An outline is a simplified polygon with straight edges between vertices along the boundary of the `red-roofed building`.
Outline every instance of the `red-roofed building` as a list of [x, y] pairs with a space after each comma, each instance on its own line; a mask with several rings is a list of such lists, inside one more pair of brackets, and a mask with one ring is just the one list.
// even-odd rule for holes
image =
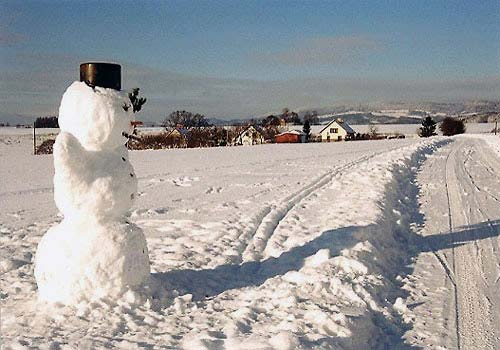
[[304, 143], [306, 140], [306, 136], [303, 132], [295, 130], [290, 130], [279, 134], [275, 136], [276, 143]]

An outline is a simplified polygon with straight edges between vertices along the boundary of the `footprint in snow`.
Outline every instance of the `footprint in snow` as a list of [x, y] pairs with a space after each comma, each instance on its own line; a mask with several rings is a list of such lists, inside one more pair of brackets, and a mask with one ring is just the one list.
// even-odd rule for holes
[[210, 187], [204, 192], [207, 194], [221, 193], [223, 190], [223, 188], [221, 187]]
[[176, 179], [171, 180], [174, 185], [176, 186], [183, 187], [187, 187], [192, 186], [192, 182], [197, 182], [199, 181], [199, 177], [195, 177], [191, 178], [192, 177], [183, 176], [185, 177], [180, 177]]
[[133, 218], [140, 217], [151, 217], [167, 213], [168, 212], [168, 208], [162, 207], [154, 209], [138, 209], [133, 211], [131, 215]]
[[23, 213], [24, 215], [24, 210], [22, 210], [18, 211], [9, 213], [7, 213], [7, 215], [17, 219], [20, 219], [22, 215]]

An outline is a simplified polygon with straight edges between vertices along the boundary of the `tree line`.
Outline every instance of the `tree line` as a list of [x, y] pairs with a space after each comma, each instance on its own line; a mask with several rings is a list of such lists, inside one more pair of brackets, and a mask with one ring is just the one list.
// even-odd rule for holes
[[[439, 127], [440, 130], [444, 136], [451, 136], [465, 133], [466, 127], [464, 121], [457, 118], [447, 117], [444, 118]], [[436, 131], [436, 127], [437, 123], [429, 116], [428, 116], [422, 120], [422, 126], [419, 130], [419, 137], [428, 137], [432, 136], [437, 135]]]
[[35, 128], [59, 128], [58, 119], [58, 117], [54, 116], [51, 116], [47, 117], [37, 117], [34, 124]]

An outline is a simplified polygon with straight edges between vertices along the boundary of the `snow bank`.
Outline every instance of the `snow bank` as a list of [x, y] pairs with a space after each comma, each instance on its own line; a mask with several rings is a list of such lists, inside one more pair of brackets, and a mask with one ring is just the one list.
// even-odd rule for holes
[[474, 137], [477, 137], [483, 139], [490, 147], [496, 154], [500, 156], [500, 135], [474, 135]]

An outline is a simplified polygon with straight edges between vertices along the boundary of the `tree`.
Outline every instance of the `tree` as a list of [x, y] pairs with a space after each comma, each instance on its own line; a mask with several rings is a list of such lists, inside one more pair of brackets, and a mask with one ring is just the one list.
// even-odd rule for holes
[[311, 132], [310, 124], [309, 120], [306, 120], [304, 123], [303, 127], [303, 131], [306, 135], [306, 141], [308, 141], [310, 136], [310, 130]]
[[444, 136], [450, 136], [464, 133], [466, 128], [464, 123], [462, 120], [450, 117], [446, 117], [442, 122], [439, 128], [441, 128], [440, 129]]
[[295, 125], [302, 125], [302, 122], [298, 114], [299, 113], [293, 112], [292, 111], [289, 117], [289, 121]]
[[146, 103], [147, 99], [143, 97], [139, 97], [139, 93], [140, 89], [138, 88], [133, 88], [132, 91], [128, 95], [132, 105], [133, 110], [133, 114], [139, 112], [144, 104]]
[[436, 135], [436, 122], [429, 116], [426, 117], [426, 118], [422, 120], [422, 126], [419, 130], [419, 136], [422, 137], [428, 137]]
[[189, 135], [187, 139], [187, 147], [190, 148], [203, 147], [207, 147], [211, 146], [213, 138], [212, 137], [212, 133], [210, 129], [211, 128], [193, 128], [189, 130]]
[[378, 135], [378, 127], [374, 124], [370, 123], [368, 128], [368, 132], [370, 136], [370, 138], [375, 139], [377, 139]]
[[312, 125], [319, 124], [319, 120], [317, 111], [307, 111], [303, 118], [304, 122], [309, 121], [310, 125]]
[[282, 113], [280, 117], [288, 124], [301, 125], [302, 123], [299, 116], [296, 112], [291, 111], [287, 108], [283, 108]]
[[168, 127], [175, 127], [179, 126], [187, 128], [194, 127], [205, 127], [210, 126], [204, 115], [200, 114], [194, 114], [190, 112], [186, 111], [173, 111], [170, 115], [166, 117], [162, 125]]
[[263, 127], [276, 126], [280, 126], [281, 122], [279, 117], [272, 115], [270, 115], [268, 116], [262, 120], [261, 124]]
[[51, 117], [40, 117], [35, 120], [35, 128], [59, 128], [58, 122], [58, 118], [55, 116]]

